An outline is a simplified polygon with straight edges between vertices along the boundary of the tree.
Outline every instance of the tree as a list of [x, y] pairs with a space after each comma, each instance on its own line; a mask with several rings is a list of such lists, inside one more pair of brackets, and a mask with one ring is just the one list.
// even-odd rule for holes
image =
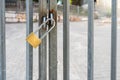
[[70, 4], [72, 4], [73, 0], [70, 0]]

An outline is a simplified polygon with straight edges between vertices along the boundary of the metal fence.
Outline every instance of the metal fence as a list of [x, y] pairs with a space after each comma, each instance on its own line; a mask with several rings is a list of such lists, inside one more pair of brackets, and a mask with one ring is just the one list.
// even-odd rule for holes
[[8, 12], [9, 10], [12, 11], [24, 11], [25, 9], [25, 1], [21, 0], [6, 0], [5, 3], [5, 7]]
[[11, 0], [6, 0], [5, 2], [5, 6], [8, 7], [17, 7], [17, 1], [16, 0], [10, 1]]
[[[46, 70], [46, 63], [47, 65], [46, 58], [46, 54], [49, 53], [49, 75], [49, 80], [57, 80], [57, 26], [55, 26], [55, 27], [52, 31], [47, 38], [44, 39], [40, 47], [39, 48], [39, 80], [46, 80], [47, 75]], [[64, 0], [63, 3], [63, 25], [63, 80], [70, 80], [70, 71], [69, 47], [70, 46], [69, 43], [69, 0]], [[87, 79], [90, 80], [94, 80], [94, 17], [93, 13], [94, 11], [94, 0], [88, 0], [88, 71], [87, 69], [88, 73]], [[4, 0], [0, 0], [0, 80], [6, 80], [6, 52], [5, 31], [5, 4]], [[117, 12], [116, 8], [117, 4], [117, 0], [112, 0], [112, 24], [111, 45], [111, 80], [117, 80], [116, 77], [117, 73], [116, 70], [117, 60], [116, 62], [117, 48]], [[53, 17], [56, 21], [57, 17], [56, 0], [40, 0], [39, 3], [40, 4], [39, 9], [39, 15], [40, 17], [39, 22], [39, 26], [42, 22], [44, 17], [48, 18], [52, 17], [50, 15], [51, 12], [54, 16]], [[27, 42], [26, 45], [26, 80], [33, 80], [33, 48]], [[32, 0], [26, 0], [27, 21], [26, 26], [26, 36], [30, 34], [33, 30], [33, 4]], [[45, 32], [44, 29], [39, 32], [41, 34], [38, 36], [42, 37], [40, 36]], [[49, 51], [47, 52], [46, 47], [50, 48], [49, 49]], [[50, 24], [49, 23], [48, 28], [50, 28]], [[41, 54], [44, 53], [45, 55]], [[57, 24], [57, 21], [56, 22]]]

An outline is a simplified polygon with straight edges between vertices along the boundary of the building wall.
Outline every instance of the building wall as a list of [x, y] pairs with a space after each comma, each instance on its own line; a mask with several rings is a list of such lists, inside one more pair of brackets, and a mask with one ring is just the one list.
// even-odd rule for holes
[[[109, 0], [97, 0], [97, 2], [96, 7], [101, 10], [101, 11], [106, 12], [106, 13], [111, 11], [111, 2], [113, 1]], [[117, 4], [118, 14], [120, 17], [120, 0], [116, 0], [118, 1]]]
[[111, 8], [111, 0], [97, 0], [97, 6], [105, 8]]
[[[111, 0], [97, 0], [97, 5], [101, 5], [105, 7], [111, 8]], [[118, 6], [117, 4], [118, 8], [120, 8], [120, 4], [119, 6], [120, 0], [116, 0], [119, 2], [117, 2]]]

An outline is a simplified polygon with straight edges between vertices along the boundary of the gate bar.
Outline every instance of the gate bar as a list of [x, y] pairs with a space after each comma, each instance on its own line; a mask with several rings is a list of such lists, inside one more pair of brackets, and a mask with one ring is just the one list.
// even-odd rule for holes
[[[52, 31], [50, 32], [49, 37], [49, 80], [57, 80], [57, 0], [50, 0], [48, 1], [49, 3], [48, 4], [49, 8], [49, 12], [50, 12], [54, 13], [53, 14], [53, 18], [55, 19], [56, 25]], [[49, 17], [50, 17], [50, 13], [49, 13]], [[50, 29], [50, 26], [49, 27]]]
[[94, 77], [94, 20], [93, 22], [94, 18], [94, 14], [93, 16], [94, 8], [94, 0], [88, 0], [88, 78], [87, 76], [88, 80], [94, 80], [93, 75]]
[[117, 74], [116, 76], [117, 71], [116, 73], [117, 63], [117, 58], [116, 60], [117, 52], [117, 0], [112, 0], [112, 25], [111, 23], [112, 28], [111, 31], [112, 29], [111, 34], [111, 80], [117, 80], [116, 78]]
[[[26, 80], [33, 80], [33, 50], [32, 46], [27, 43], [26, 44]], [[33, 33], [33, 4], [32, 0], [26, 0], [26, 10], [27, 14], [26, 12], [27, 17], [27, 21], [26, 30], [26, 36], [28, 36], [32, 31]]]
[[5, 35], [5, 0], [0, 0], [0, 80], [6, 80], [6, 49], [5, 44], [6, 46]]
[[69, 69], [70, 71], [69, 66], [70, 66], [69, 61], [69, 0], [63, 0], [63, 80], [69, 80], [70, 75], [69, 77], [70, 72]]
[[[47, 37], [45, 37], [42, 41], [41, 45], [39, 47], [39, 52], [38, 57], [39, 55], [39, 62], [38, 60], [39, 64], [39, 79], [37, 80], [47, 80]], [[47, 0], [39, 0], [39, 25], [42, 24], [43, 20], [43, 16], [47, 18]], [[39, 38], [46, 32], [47, 28], [47, 25], [43, 27], [46, 27], [46, 30], [45, 29], [41, 29], [39, 32]]]

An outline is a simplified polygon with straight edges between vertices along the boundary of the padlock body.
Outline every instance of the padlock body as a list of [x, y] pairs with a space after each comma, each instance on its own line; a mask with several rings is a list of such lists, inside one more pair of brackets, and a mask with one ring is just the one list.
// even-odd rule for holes
[[32, 32], [33, 33], [29, 33], [31, 34], [27, 36], [26, 40], [29, 44], [35, 48], [36, 48], [41, 44], [42, 40], [40, 39]]

